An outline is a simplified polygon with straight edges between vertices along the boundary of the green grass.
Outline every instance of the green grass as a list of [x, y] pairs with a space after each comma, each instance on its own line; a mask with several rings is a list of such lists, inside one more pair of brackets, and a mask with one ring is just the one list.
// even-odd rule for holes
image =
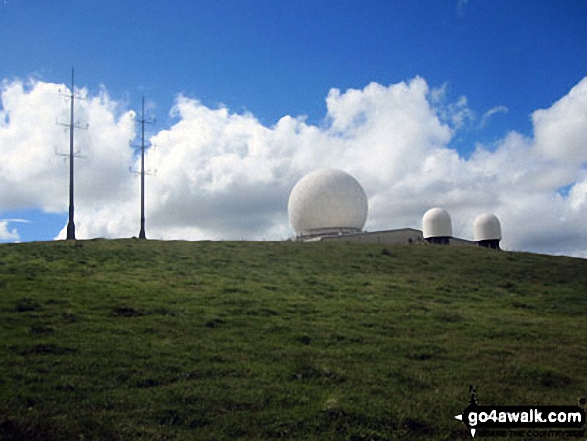
[[128, 240], [10, 244], [0, 245], [0, 439], [52, 440], [155, 439], [330, 439], [355, 440], [416, 439], [468, 439], [465, 425], [452, 418], [467, 406], [469, 384], [476, 385], [480, 404], [575, 404], [578, 397], [587, 395], [587, 260], [460, 247], [363, 245], [342, 243], [166, 242]]

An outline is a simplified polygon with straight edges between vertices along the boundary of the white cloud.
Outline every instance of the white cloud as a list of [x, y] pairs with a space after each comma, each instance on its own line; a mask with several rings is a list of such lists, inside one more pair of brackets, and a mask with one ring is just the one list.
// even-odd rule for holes
[[20, 236], [16, 228], [9, 229], [9, 223], [16, 221], [12, 220], [6, 219], [8, 220], [0, 220], [0, 241], [7, 242], [16, 242], [20, 241]]
[[495, 106], [483, 114], [482, 119], [481, 117], [480, 127], [482, 128], [486, 126], [490, 118], [494, 115], [500, 113], [506, 113], [510, 110], [505, 106]]
[[587, 78], [585, 78], [571, 90], [567, 95], [558, 101], [550, 109], [537, 110], [532, 115], [532, 120], [534, 124], [534, 128], [537, 153], [543, 158], [552, 160], [556, 163], [575, 168], [581, 167], [587, 160]]
[[[64, 86], [50, 83], [38, 82], [4, 81], [1, 92], [2, 108], [0, 112], [0, 188], [11, 190], [0, 192], [0, 208], [4, 211], [33, 207], [50, 212], [61, 212], [68, 209], [68, 168], [61, 157], [55, 155], [56, 150], [63, 153], [69, 153], [69, 136], [67, 130], [58, 124], [68, 112], [68, 102], [64, 102], [60, 94]], [[76, 111], [90, 126], [89, 130], [76, 132], [76, 148], [85, 157], [75, 161], [76, 191], [79, 203], [91, 205], [119, 199], [128, 181], [128, 165], [131, 161], [132, 154], [127, 142], [135, 136], [131, 111], [118, 116], [117, 107], [104, 90], [91, 99], [77, 101]]]
[[[587, 175], [582, 166], [586, 159], [587, 78], [551, 107], [533, 112], [534, 136], [526, 137], [512, 131], [490, 150], [480, 144], [468, 160], [449, 147], [454, 135], [476, 117], [463, 96], [455, 103], [445, 103], [445, 87], [430, 90], [424, 78], [387, 86], [373, 83], [362, 89], [331, 90], [326, 98], [327, 112], [323, 125], [309, 125], [303, 117], [285, 116], [272, 127], [264, 127], [252, 114], [235, 114], [224, 108], [211, 109], [191, 98], [179, 96], [171, 112], [177, 123], [156, 133], [151, 140], [158, 148], [147, 151], [147, 166], [158, 168], [158, 177], [147, 177], [147, 236], [156, 239], [281, 239], [292, 235], [286, 215], [288, 194], [300, 177], [317, 168], [342, 168], [355, 176], [364, 187], [371, 203], [367, 230], [420, 226], [423, 213], [432, 206], [442, 205], [451, 213], [456, 235], [471, 239], [473, 217], [482, 212], [494, 212], [502, 221], [505, 248], [587, 256]], [[50, 211], [67, 210], [67, 170], [53, 154], [52, 144], [67, 146], [67, 135], [55, 125], [55, 98], [58, 85], [43, 83], [4, 82], [0, 120], [0, 185], [15, 189], [15, 195], [0, 194], [0, 210], [35, 207]], [[76, 225], [78, 238], [137, 236], [139, 228], [139, 181], [127, 172], [133, 156], [127, 142], [133, 135], [132, 112], [122, 112], [103, 90], [98, 96], [80, 104], [80, 114], [90, 122], [90, 129], [79, 137], [81, 149], [88, 159], [76, 161]], [[507, 109], [498, 106], [486, 112], [482, 120]], [[565, 196], [558, 193], [561, 186], [569, 188]], [[30, 159], [43, 158], [30, 167]]]
[[467, 128], [476, 120], [477, 116], [468, 106], [468, 100], [466, 96], [460, 96], [456, 102], [447, 102], [447, 94], [448, 84], [444, 83], [441, 87], [431, 89], [428, 94], [427, 99], [429, 105], [434, 109], [440, 120], [442, 122], [450, 126], [454, 131]]

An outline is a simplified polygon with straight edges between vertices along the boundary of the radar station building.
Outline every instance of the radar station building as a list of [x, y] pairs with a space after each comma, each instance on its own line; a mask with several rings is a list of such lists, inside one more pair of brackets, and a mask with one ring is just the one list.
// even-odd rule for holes
[[300, 179], [291, 191], [288, 203], [288, 211], [290, 223], [296, 234], [295, 240], [307, 242], [312, 241], [330, 241], [334, 240], [361, 243], [404, 244], [427, 244], [466, 246], [482, 246], [498, 250], [501, 237], [501, 228], [498, 218], [490, 213], [477, 216], [473, 225], [474, 235], [473, 241], [453, 237], [451, 217], [445, 209], [438, 207], [428, 209], [422, 219], [422, 230], [407, 228], [370, 232], [363, 231], [368, 215], [368, 200], [364, 189], [354, 177], [341, 170], [327, 169], [312, 172]]
[[449, 214], [444, 208], [436, 207], [429, 210], [424, 214], [422, 222], [423, 226], [423, 237], [428, 243], [448, 245], [453, 235], [452, 232], [452, 222]]
[[474, 237], [474, 241], [478, 243], [480, 246], [499, 250], [500, 248], [499, 243], [502, 237], [501, 234], [501, 227], [498, 218], [492, 214], [487, 213], [477, 216], [473, 224]]

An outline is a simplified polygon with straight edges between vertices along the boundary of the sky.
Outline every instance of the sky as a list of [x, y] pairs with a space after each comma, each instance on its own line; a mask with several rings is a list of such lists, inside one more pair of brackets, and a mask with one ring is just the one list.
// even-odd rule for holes
[[137, 237], [140, 226], [140, 179], [128, 170], [139, 168], [136, 144], [140, 142], [140, 127], [136, 122], [144, 95], [147, 117], [156, 121], [146, 127], [148, 169], [157, 173], [146, 178], [146, 229], [148, 238], [170, 240], [281, 240], [295, 236], [286, 216], [289, 193], [299, 179], [315, 169], [334, 168], [348, 172], [362, 184], [369, 199], [368, 231], [408, 227], [421, 229], [422, 215], [436, 205], [450, 211], [455, 236], [472, 239], [472, 222], [479, 213], [495, 213], [502, 223], [504, 249], [587, 257], [587, 48], [587, 0], [425, 0], [399, 1], [221, 0], [177, 1], [1, 0], [0, 7], [0, 242], [13, 242], [64, 239], [67, 222], [69, 132], [61, 123], [68, 123], [72, 66], [75, 72], [76, 121], [89, 128], [75, 131], [75, 220], [77, 239]]

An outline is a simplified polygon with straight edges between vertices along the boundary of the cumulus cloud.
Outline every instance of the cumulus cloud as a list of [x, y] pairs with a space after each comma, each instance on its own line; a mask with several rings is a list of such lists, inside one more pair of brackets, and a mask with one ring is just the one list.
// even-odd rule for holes
[[542, 158], [551, 160], [555, 163], [569, 165], [576, 168], [583, 166], [587, 160], [587, 78], [584, 78], [581, 82], [571, 89], [569, 93], [554, 104], [551, 108], [538, 110], [532, 114], [532, 119], [535, 129], [536, 151]]
[[[17, 80], [12, 82], [4, 81], [2, 85], [0, 119], [0, 188], [11, 190], [0, 192], [0, 208], [5, 211], [33, 208], [38, 208], [47, 212], [62, 212], [68, 209], [68, 168], [55, 152], [69, 153], [69, 133], [59, 122], [67, 120], [69, 102], [63, 100], [62, 94], [68, 90], [62, 85], [34, 81], [24, 82]], [[75, 150], [80, 152], [84, 157], [75, 161], [76, 176], [75, 180], [77, 201], [81, 204], [94, 205], [118, 199], [128, 183], [128, 168], [133, 154], [127, 143], [135, 136], [132, 111], [119, 115], [117, 104], [110, 99], [104, 89], [96, 97], [77, 101], [76, 111], [85, 122], [89, 124], [90, 130], [77, 130]]]
[[19, 242], [20, 240], [20, 236], [17, 230], [13, 229], [9, 230], [8, 227], [8, 223], [4, 221], [0, 221], [0, 241], [7, 242]]
[[5, 242], [20, 242], [20, 236], [16, 228], [9, 229], [9, 224], [15, 222], [27, 222], [22, 220], [5, 219], [0, 221], [0, 241]]
[[[369, 198], [370, 211], [366, 229], [373, 230], [406, 227], [421, 228], [421, 216], [432, 206], [442, 206], [451, 212], [456, 236], [471, 238], [473, 217], [482, 212], [494, 212], [502, 221], [505, 248], [587, 256], [587, 174], [583, 166], [587, 158], [587, 78], [549, 108], [533, 112], [534, 136], [510, 132], [495, 146], [479, 145], [467, 160], [449, 146], [456, 133], [474, 119], [475, 113], [468, 108], [466, 96], [447, 104], [445, 88], [430, 89], [426, 81], [420, 77], [388, 86], [372, 83], [361, 89], [331, 90], [326, 98], [327, 113], [321, 125], [308, 124], [304, 117], [284, 116], [274, 126], [266, 127], [251, 114], [236, 114], [225, 108], [209, 108], [193, 98], [179, 95], [171, 112], [176, 123], [157, 132], [150, 140], [156, 147], [147, 151], [147, 164], [158, 169], [158, 177], [147, 177], [147, 237], [166, 239], [283, 239], [292, 235], [286, 212], [289, 193], [299, 178], [316, 168], [340, 168], [354, 175], [363, 186]], [[123, 110], [104, 90], [80, 104], [80, 114], [91, 126], [85, 133], [80, 133], [78, 147], [87, 158], [76, 161], [76, 225], [78, 238], [138, 236], [140, 181], [128, 173], [129, 164], [139, 165], [128, 144], [135, 132], [132, 112]], [[67, 146], [67, 134], [55, 124], [55, 98], [61, 86], [47, 83], [3, 82], [0, 118], [0, 186], [16, 189], [13, 195], [0, 193], [0, 210], [36, 207], [46, 211], [65, 211], [67, 207], [67, 170], [53, 152], [53, 145]], [[482, 122], [507, 108], [498, 106], [483, 114]], [[59, 236], [65, 238], [65, 225]]]

